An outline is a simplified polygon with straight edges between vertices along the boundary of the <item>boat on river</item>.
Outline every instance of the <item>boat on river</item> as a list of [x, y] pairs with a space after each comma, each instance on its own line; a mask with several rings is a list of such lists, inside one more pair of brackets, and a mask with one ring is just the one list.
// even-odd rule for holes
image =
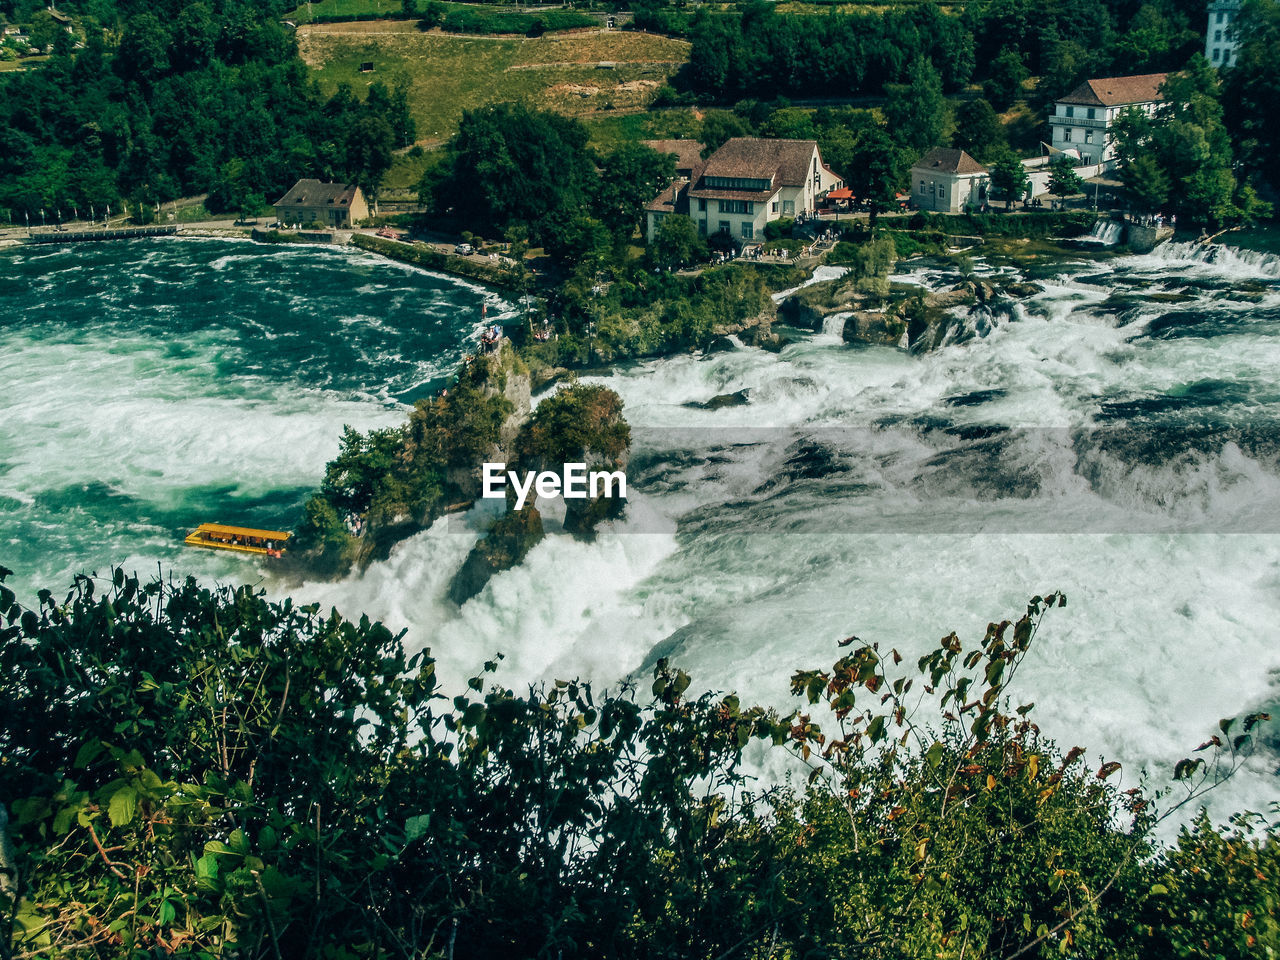
[[287, 532], [242, 527], [211, 523], [204, 523], [186, 537], [184, 542], [190, 546], [227, 550], [279, 558], [283, 553], [291, 534]]

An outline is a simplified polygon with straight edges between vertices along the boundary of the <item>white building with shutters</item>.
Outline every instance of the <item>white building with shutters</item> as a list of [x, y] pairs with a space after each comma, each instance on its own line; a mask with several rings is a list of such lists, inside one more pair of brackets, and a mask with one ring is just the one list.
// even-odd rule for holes
[[1049, 121], [1051, 144], [1056, 149], [1077, 154], [1083, 165], [1102, 164], [1108, 167], [1114, 166], [1115, 149], [1110, 134], [1111, 124], [1127, 108], [1138, 108], [1150, 114], [1163, 102], [1158, 90], [1168, 76], [1164, 73], [1145, 75], [1092, 79], [1085, 82], [1055, 102]]
[[1211, 0], [1208, 4], [1208, 22], [1206, 34], [1205, 57], [1214, 67], [1234, 66], [1237, 58], [1238, 45], [1234, 32], [1234, 23], [1240, 11], [1242, 0]]

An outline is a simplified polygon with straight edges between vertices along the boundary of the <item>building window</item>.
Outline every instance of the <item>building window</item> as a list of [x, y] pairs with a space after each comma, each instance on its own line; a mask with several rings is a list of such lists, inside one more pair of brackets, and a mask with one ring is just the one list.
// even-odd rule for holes
[[1215, 30], [1214, 41], [1216, 43], [1220, 43], [1222, 40], [1222, 29]]
[[719, 232], [727, 234], [730, 233], [731, 227], [730, 221], [721, 220], [719, 223]]
[[711, 176], [707, 176], [703, 178], [707, 187], [719, 189], [763, 190], [771, 188], [771, 179], [757, 178], [735, 178]]
[[1074, 118], [1074, 107], [1068, 106], [1066, 109], [1066, 118]]
[[920, 194], [926, 194], [926, 183], [923, 179], [920, 182]]
[[1216, 23], [1220, 24], [1223, 23], [1224, 17], [1224, 13], [1220, 11], [1216, 15]]
[[1218, 48], [1213, 48], [1212, 53], [1212, 60], [1216, 62], [1221, 59], [1221, 50]]
[[1091, 120], [1095, 119], [1095, 108], [1087, 108], [1087, 119]]
[[789, 216], [794, 214], [794, 201], [787, 200], [783, 202], [783, 212], [784, 216]]
[[706, 199], [699, 199], [699, 211], [705, 212], [707, 209], [707, 203]]
[[1090, 143], [1090, 144], [1094, 142], [1094, 131], [1090, 129], [1085, 131], [1085, 143]]
[[1063, 142], [1071, 142], [1073, 137], [1073, 133], [1072, 128], [1063, 128]]
[[774, 200], [771, 205], [771, 212], [775, 214], [778, 212], [779, 205], [778, 201]]
[[744, 221], [741, 225], [741, 232], [742, 238], [748, 240], [753, 239], [754, 235], [753, 223]]
[[707, 232], [707, 221], [704, 219], [700, 219], [698, 222], [698, 231], [701, 236], [706, 236]]
[[754, 203], [750, 201], [732, 200], [719, 200], [719, 213], [752, 214], [753, 212]]

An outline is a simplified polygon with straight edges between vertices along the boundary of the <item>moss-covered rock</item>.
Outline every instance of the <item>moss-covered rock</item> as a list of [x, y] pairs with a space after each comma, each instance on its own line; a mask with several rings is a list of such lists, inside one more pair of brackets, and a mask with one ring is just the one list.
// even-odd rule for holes
[[490, 530], [473, 548], [450, 584], [448, 595], [453, 602], [460, 606], [481, 592], [494, 575], [518, 565], [544, 536], [541, 515], [534, 505], [526, 505], [522, 510], [509, 512], [499, 519]]

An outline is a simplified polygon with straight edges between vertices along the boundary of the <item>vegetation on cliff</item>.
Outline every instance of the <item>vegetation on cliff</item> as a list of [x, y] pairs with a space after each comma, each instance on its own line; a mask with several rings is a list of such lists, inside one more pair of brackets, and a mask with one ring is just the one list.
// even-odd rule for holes
[[[1055, 596], [1037, 597], [1018, 618], [994, 623], [972, 647], [953, 634], [905, 670], [898, 653], [849, 638], [830, 670], [800, 669], [790, 684], [801, 705], [785, 713], [744, 705], [730, 693], [693, 694], [691, 677], [661, 661], [650, 685], [603, 690], [567, 678], [518, 692], [484, 679], [438, 678], [430, 653], [406, 654], [405, 639], [380, 624], [266, 599], [249, 588], [209, 590], [192, 581], [143, 583], [117, 570], [108, 581], [79, 577], [63, 599], [46, 592], [28, 609], [0, 584], [0, 694], [11, 711], [0, 731], [0, 793], [10, 815], [0, 896], [12, 956], [469, 957], [903, 957], [1263, 957], [1280, 948], [1275, 876], [1280, 869], [1280, 835], [1254, 817], [1220, 828], [1201, 818], [1169, 849], [1153, 841], [1153, 825], [1242, 762], [1258, 716], [1223, 723], [1201, 752], [1176, 764], [1167, 793], [1125, 784], [1119, 763], [1087, 763], [1084, 748], [1058, 749], [1010, 686]], [[803, 786], [756, 783], [747, 771], [746, 756], [780, 750], [810, 776]]]
[[[618, 395], [604, 387], [573, 384], [544, 399], [530, 417], [530, 373], [509, 341], [497, 353], [470, 357], [455, 377], [436, 397], [418, 401], [404, 426], [361, 433], [347, 426], [338, 456], [327, 464], [321, 489], [308, 500], [285, 561], [294, 571], [332, 577], [386, 556], [396, 542], [429, 526], [451, 507], [468, 506], [482, 494], [482, 465], [487, 462], [506, 463], [511, 470], [559, 470], [565, 462], [583, 462], [591, 469], [615, 470], [625, 466], [631, 437]], [[622, 503], [612, 497], [570, 502], [568, 529], [589, 535], [596, 522], [621, 510]], [[516, 547], [497, 549], [494, 544], [482, 545], [490, 575], [519, 561], [537, 540], [525, 531]], [[484, 586], [474, 566], [463, 579], [472, 585]], [[499, 528], [498, 539], [514, 531]], [[503, 557], [515, 558], [508, 563], [495, 562]]]
[[430, 525], [451, 504], [474, 499], [479, 489], [479, 463], [501, 458], [502, 447], [511, 443], [503, 428], [517, 407], [508, 390], [521, 377], [527, 394], [527, 376], [512, 349], [508, 347], [495, 356], [470, 357], [446, 390], [434, 398], [418, 401], [404, 426], [362, 433], [347, 427], [338, 456], [327, 465], [321, 489], [307, 502], [289, 555], [290, 563], [312, 572], [333, 576], [385, 554], [393, 543], [412, 532]]

